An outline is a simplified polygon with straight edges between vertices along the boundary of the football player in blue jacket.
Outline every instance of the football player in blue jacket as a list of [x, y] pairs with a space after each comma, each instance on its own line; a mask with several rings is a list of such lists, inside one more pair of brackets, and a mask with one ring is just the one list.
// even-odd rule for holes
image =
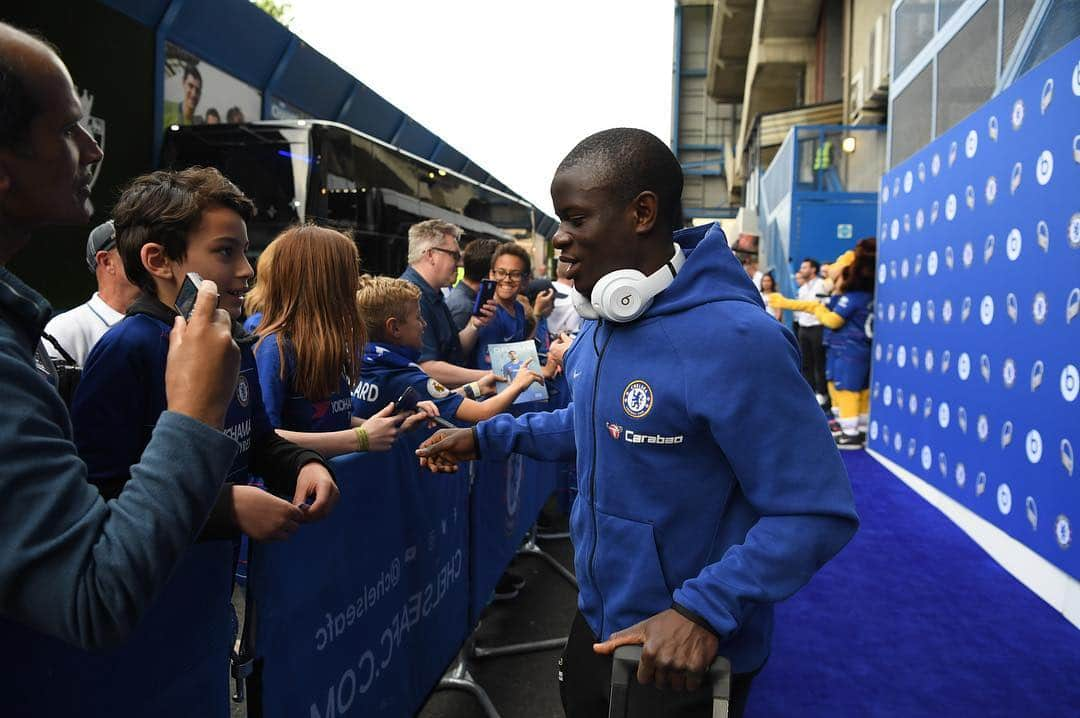
[[550, 187], [560, 226], [553, 240], [577, 289], [576, 306], [588, 320], [564, 359], [573, 402], [559, 411], [496, 417], [471, 429], [439, 431], [418, 449], [421, 464], [435, 471], [452, 471], [460, 461], [479, 457], [499, 459], [514, 453], [565, 461], [576, 459], [579, 490], [570, 514], [580, 606], [562, 661], [563, 703], [569, 717], [606, 715], [612, 652], [621, 644], [644, 644], [629, 702], [649, 716], [710, 715], [709, 695], [701, 690], [702, 676], [718, 653], [730, 660], [733, 672], [731, 713], [741, 714], [751, 680], [769, 656], [774, 604], [792, 595], [850, 540], [859, 525], [847, 474], [814, 394], [801, 375], [797, 345], [789, 331], [764, 311], [760, 295], [740, 266], [717, 224], [681, 230], [682, 171], [665, 143], [645, 131], [620, 128], [597, 133], [580, 142], [561, 163]]

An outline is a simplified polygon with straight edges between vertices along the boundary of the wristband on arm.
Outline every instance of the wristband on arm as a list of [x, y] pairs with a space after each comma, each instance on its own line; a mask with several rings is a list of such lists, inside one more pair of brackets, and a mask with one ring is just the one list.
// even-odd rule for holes
[[354, 431], [357, 439], [357, 452], [366, 452], [369, 448], [369, 438], [366, 430], [362, 427], [354, 427]]

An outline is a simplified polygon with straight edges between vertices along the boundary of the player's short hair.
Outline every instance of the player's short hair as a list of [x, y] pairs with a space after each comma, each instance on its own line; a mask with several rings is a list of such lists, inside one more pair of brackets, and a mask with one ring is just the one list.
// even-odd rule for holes
[[669, 148], [656, 136], [646, 131], [633, 128], [613, 128], [590, 135], [575, 146], [559, 165], [558, 172], [574, 167], [587, 167], [602, 185], [607, 188], [613, 200], [625, 204], [644, 191], [654, 192], [658, 198], [658, 219], [671, 230], [682, 227], [682, 206], [683, 176], [680, 164]]

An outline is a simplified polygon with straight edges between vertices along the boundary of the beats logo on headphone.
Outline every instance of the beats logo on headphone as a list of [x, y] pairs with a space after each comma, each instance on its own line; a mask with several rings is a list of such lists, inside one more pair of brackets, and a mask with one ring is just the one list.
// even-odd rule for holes
[[685, 256], [681, 247], [675, 244], [673, 257], [658, 270], [648, 276], [635, 269], [623, 269], [610, 272], [598, 280], [589, 299], [575, 290], [573, 294], [573, 303], [578, 313], [585, 319], [602, 319], [618, 323], [632, 322], [646, 312], [656, 296], [670, 285], [685, 262]]

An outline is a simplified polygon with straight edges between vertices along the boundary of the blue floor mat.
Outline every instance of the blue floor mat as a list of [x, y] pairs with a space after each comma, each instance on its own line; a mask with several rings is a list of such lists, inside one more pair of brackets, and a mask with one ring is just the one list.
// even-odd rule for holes
[[793, 598], [777, 606], [772, 656], [753, 686], [746, 716], [753, 718], [800, 716], [901, 717], [1080, 716], [1080, 631], [1004, 570], [954, 524], [863, 451], [845, 453], [862, 527], [850, 544]]

